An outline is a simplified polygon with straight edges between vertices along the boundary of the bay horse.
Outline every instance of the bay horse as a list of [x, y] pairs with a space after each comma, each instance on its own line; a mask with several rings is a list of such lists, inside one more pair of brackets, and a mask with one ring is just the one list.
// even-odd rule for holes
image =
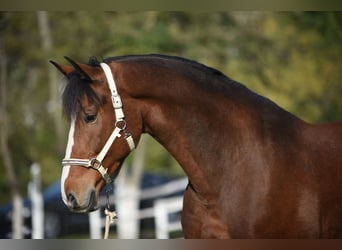
[[51, 61], [66, 77], [68, 81], [63, 94], [63, 109], [71, 123], [61, 179], [63, 200], [70, 210], [77, 212], [89, 212], [98, 208], [99, 191], [117, 175], [124, 160], [138, 143], [142, 133], [148, 133], [167, 149], [184, 170], [190, 181], [184, 193], [182, 220], [184, 238], [342, 238], [342, 123], [320, 124], [309, 124], [281, 108], [268, 99], [253, 92], [243, 85], [229, 78], [217, 70], [187, 59], [162, 55], [140, 55], [107, 58], [100, 62], [93, 58], [87, 63], [78, 63], [65, 56], [71, 65], [61, 65]]

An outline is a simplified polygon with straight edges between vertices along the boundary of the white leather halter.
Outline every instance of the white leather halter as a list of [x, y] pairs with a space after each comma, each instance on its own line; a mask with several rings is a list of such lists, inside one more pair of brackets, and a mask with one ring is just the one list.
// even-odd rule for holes
[[109, 170], [103, 167], [102, 162], [116, 138], [121, 137], [121, 132], [123, 132], [126, 140], [131, 151], [134, 150], [135, 146], [132, 135], [126, 131], [126, 123], [125, 118], [122, 107], [123, 107], [121, 98], [118, 93], [114, 79], [110, 67], [105, 63], [100, 63], [101, 68], [104, 70], [111, 93], [112, 101], [116, 117], [115, 128], [102, 149], [98, 155], [94, 158], [90, 159], [66, 158], [62, 160], [62, 166], [79, 166], [94, 169], [98, 171], [106, 182], [106, 184], [112, 183], [112, 179], [107, 172]]

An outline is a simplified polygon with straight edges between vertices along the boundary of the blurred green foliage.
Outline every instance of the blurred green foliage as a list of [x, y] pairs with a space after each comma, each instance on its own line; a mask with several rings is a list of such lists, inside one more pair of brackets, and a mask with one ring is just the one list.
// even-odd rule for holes
[[[186, 57], [216, 68], [260, 94], [267, 97], [308, 122], [325, 122], [342, 120], [342, 56], [342, 12], [214, 12], [210, 13], [182, 12], [48, 12], [48, 18], [52, 36], [53, 48], [49, 56], [42, 49], [42, 40], [36, 12], [0, 12], [0, 52], [5, 53], [7, 60], [7, 86], [9, 125], [9, 144], [19, 182], [24, 194], [29, 178], [29, 167], [32, 162], [39, 162], [42, 167], [43, 187], [58, 179], [61, 171], [60, 162], [64, 155], [64, 148], [59, 147], [53, 116], [57, 112], [60, 116], [60, 122], [65, 130], [61, 144], [66, 145], [68, 125], [61, 113], [61, 109], [50, 109], [49, 78], [47, 72], [50, 66], [48, 60], [63, 62], [64, 55], [85, 63], [91, 55], [101, 58], [126, 54], [161, 53]], [[182, 170], [160, 145], [149, 139], [146, 168], [155, 171], [179, 175], [183, 174]], [[2, 160], [0, 156], [0, 201], [8, 200], [9, 189]], [[64, 89], [62, 80], [59, 89]]]

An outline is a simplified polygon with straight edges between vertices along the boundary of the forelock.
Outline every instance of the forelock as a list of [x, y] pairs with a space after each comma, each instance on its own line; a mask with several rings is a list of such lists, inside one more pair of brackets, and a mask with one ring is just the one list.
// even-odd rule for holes
[[88, 100], [96, 105], [100, 105], [100, 99], [91, 87], [92, 83], [81, 78], [80, 74], [76, 72], [72, 72], [72, 73], [68, 75], [68, 82], [65, 88], [62, 96], [63, 108], [64, 113], [68, 119], [75, 115], [82, 110], [82, 98], [87, 95]]

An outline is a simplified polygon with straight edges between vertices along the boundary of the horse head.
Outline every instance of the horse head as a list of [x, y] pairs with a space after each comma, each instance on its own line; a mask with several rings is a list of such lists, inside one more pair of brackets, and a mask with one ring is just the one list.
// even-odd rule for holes
[[51, 61], [54, 66], [65, 75], [68, 81], [63, 94], [63, 104], [64, 112], [70, 121], [70, 127], [65, 157], [62, 163], [63, 167], [61, 182], [62, 197], [64, 202], [73, 212], [89, 212], [98, 208], [99, 193], [105, 185], [112, 182], [112, 177], [117, 175], [124, 160], [139, 141], [142, 128], [140, 116], [136, 113], [137, 109], [133, 108], [129, 100], [123, 105], [121, 98], [128, 94], [115, 83], [112, 71], [108, 64], [100, 63], [84, 64], [78, 63], [66, 57], [72, 66], [60, 65]]

